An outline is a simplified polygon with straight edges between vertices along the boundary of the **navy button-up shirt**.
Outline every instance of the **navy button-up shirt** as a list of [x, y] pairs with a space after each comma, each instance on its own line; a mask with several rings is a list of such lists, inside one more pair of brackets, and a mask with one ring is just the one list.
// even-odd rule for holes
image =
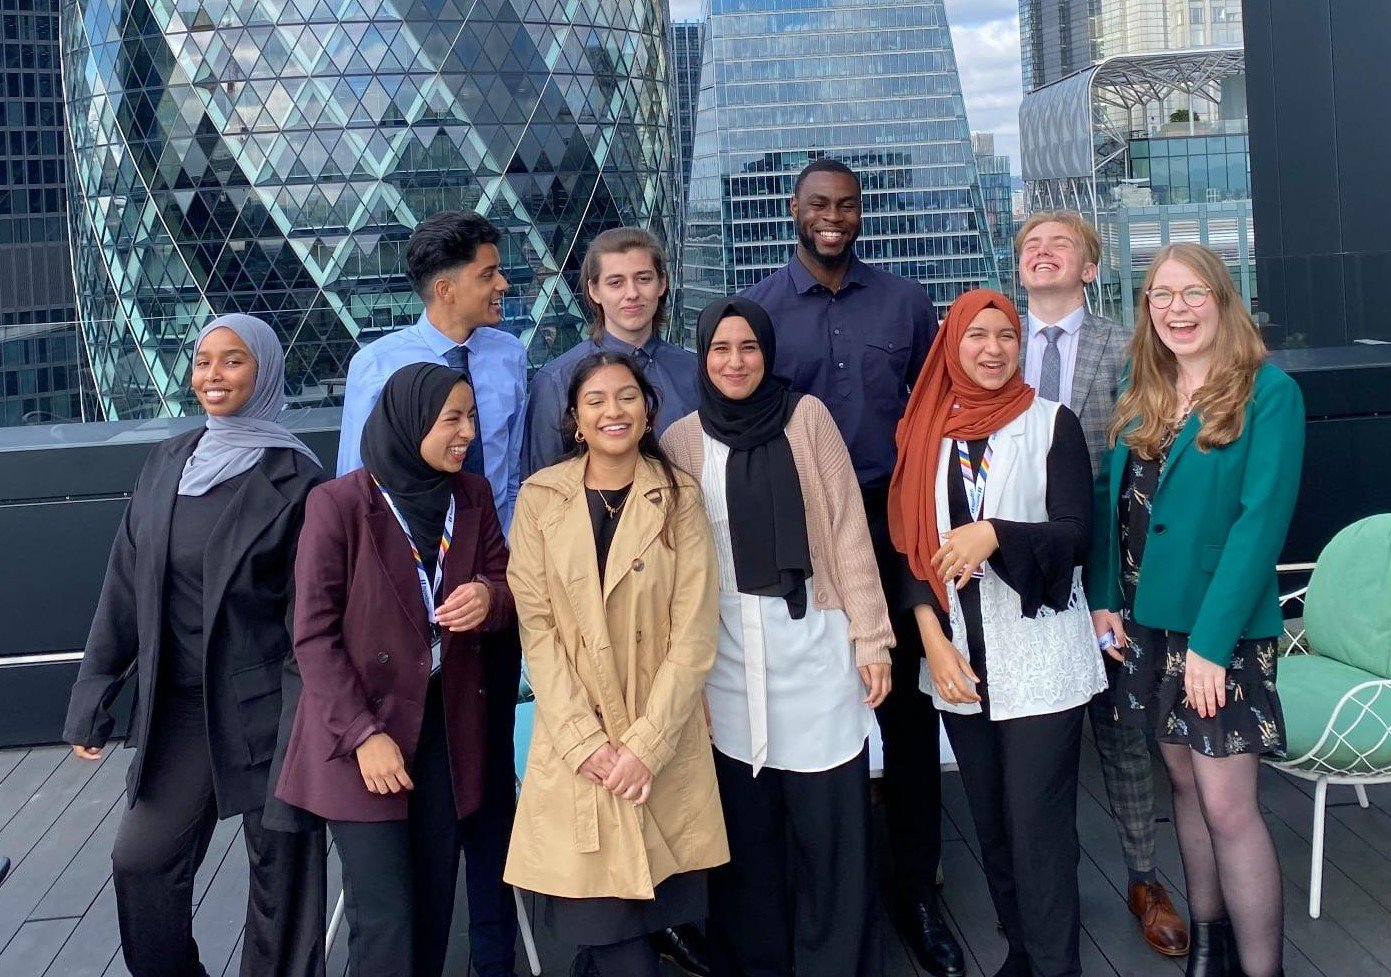
[[522, 478], [561, 460], [574, 445], [564, 443], [561, 433], [561, 422], [569, 386], [577, 366], [584, 357], [599, 351], [622, 353], [632, 356], [639, 364], [657, 392], [660, 403], [653, 432], [659, 437], [672, 422], [696, 410], [699, 404], [699, 390], [697, 378], [697, 358], [694, 353], [654, 335], [641, 347], [635, 347], [605, 332], [598, 340], [585, 340], [541, 368], [533, 379], [528, 406], [522, 458]]
[[795, 254], [786, 266], [741, 293], [767, 310], [773, 322], [777, 343], [774, 373], [788, 382], [793, 390], [815, 396], [827, 406], [847, 444], [862, 487], [886, 486], [896, 462], [895, 431], [906, 407], [911, 385], [915, 383], [937, 329], [937, 315], [927, 290], [921, 283], [877, 269], [853, 256], [839, 291], [834, 294], [821, 285]]

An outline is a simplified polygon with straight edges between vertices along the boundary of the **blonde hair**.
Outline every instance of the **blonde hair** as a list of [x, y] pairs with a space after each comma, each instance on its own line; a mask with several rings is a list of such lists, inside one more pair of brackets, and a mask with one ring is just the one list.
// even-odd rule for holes
[[1178, 415], [1177, 358], [1160, 339], [1154, 325], [1147, 296], [1160, 266], [1174, 260], [1192, 271], [1212, 292], [1209, 298], [1219, 313], [1209, 369], [1204, 383], [1193, 395], [1192, 405], [1202, 422], [1195, 442], [1201, 451], [1231, 444], [1241, 436], [1256, 374], [1266, 358], [1266, 346], [1221, 258], [1203, 245], [1188, 242], [1169, 244], [1158, 251], [1148, 267], [1142, 287], [1130, 352], [1131, 368], [1130, 385], [1120, 397], [1108, 434], [1111, 446], [1121, 440], [1143, 458], [1156, 459], [1172, 435], [1172, 420]]
[[1081, 247], [1085, 262], [1094, 265], [1100, 264], [1102, 246], [1100, 238], [1096, 230], [1081, 213], [1071, 210], [1039, 211], [1031, 214], [1015, 236], [1013, 244], [1016, 255], [1020, 254], [1026, 238], [1041, 224], [1051, 222], [1063, 224], [1075, 235]]

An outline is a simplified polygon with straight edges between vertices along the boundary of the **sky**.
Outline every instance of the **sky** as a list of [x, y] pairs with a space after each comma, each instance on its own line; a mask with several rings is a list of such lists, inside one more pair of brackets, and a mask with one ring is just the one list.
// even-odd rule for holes
[[[996, 152], [1010, 156], [1012, 173], [1019, 173], [1018, 138], [1018, 109], [1022, 94], [1018, 9], [1018, 0], [945, 0], [971, 130], [996, 133]], [[676, 20], [700, 18], [701, 0], [671, 0], [672, 17]]]

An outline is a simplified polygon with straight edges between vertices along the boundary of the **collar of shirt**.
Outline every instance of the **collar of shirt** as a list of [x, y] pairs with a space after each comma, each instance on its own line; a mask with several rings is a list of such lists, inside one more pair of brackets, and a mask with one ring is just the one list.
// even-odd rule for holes
[[1030, 337], [1036, 336], [1052, 325], [1060, 326], [1069, 336], [1075, 336], [1081, 327], [1085, 316], [1085, 306], [1082, 306], [1065, 316], [1056, 323], [1047, 323], [1040, 319], [1031, 311], [1027, 312], [1028, 329]]
[[[805, 295], [821, 284], [804, 264], [795, 252], [786, 267], [793, 284], [799, 294]], [[843, 291], [847, 285], [865, 286], [868, 282], [868, 268], [853, 252], [840, 287]]]
[[484, 327], [480, 326], [471, 331], [469, 336], [463, 344], [459, 344], [441, 332], [429, 319], [427, 313], [423, 312], [414, 327], [426, 346], [443, 362], [448, 351], [458, 345], [463, 345], [469, 349], [471, 353], [477, 351], [479, 345], [476, 341]]
[[665, 342], [654, 332], [641, 347], [636, 347], [606, 331], [598, 339], [593, 341], [596, 348], [602, 351], [633, 355], [639, 352], [644, 353], [649, 360], [655, 359], [658, 350]]

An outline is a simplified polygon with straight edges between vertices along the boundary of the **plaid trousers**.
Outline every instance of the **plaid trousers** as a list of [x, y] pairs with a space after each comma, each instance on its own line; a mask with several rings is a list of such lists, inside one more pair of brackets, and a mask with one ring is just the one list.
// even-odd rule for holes
[[1093, 697], [1088, 707], [1108, 799], [1117, 827], [1127, 867], [1134, 872], [1149, 872], [1155, 868], [1156, 831], [1154, 821], [1154, 777], [1150, 752], [1145, 732], [1139, 728], [1123, 725], [1118, 721], [1109, 688]]

